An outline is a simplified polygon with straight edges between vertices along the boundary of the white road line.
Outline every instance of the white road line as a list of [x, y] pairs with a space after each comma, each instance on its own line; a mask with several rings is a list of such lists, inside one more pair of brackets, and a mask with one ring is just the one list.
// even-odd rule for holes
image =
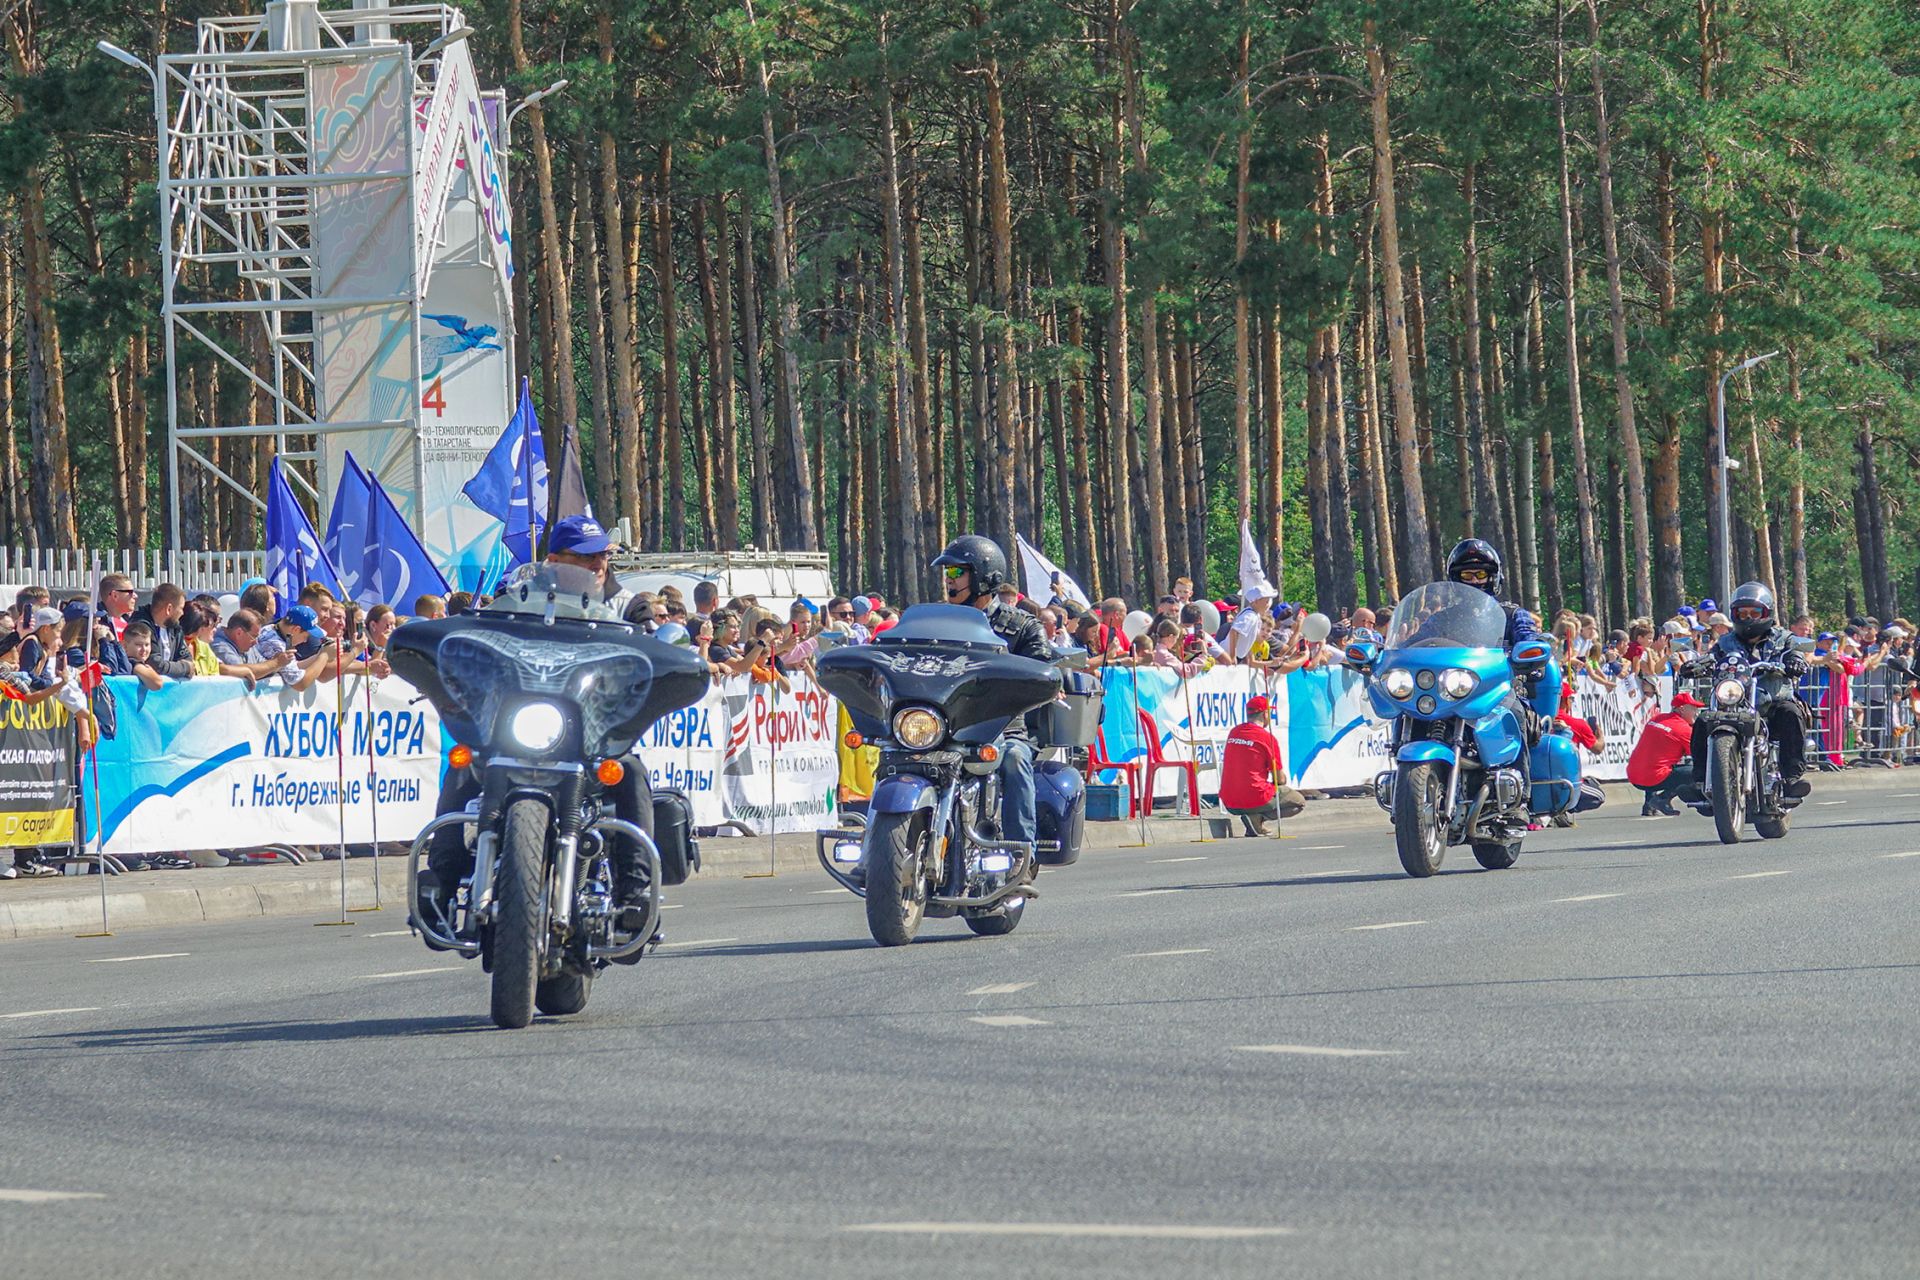
[[106, 1198], [103, 1193], [94, 1193], [25, 1189], [0, 1189], [0, 1202], [7, 1202], [29, 1204], [38, 1204], [63, 1201]]
[[5, 1014], [0, 1014], [0, 1019], [7, 1020], [99, 1011], [100, 1007], [68, 1007], [25, 1011]]
[[1181, 892], [1185, 890], [1178, 888], [1158, 888], [1123, 893], [1117, 896], [1126, 897], [1134, 897], [1149, 896]]
[[664, 942], [659, 945], [664, 948], [682, 948], [715, 945], [740, 941], [737, 937], [726, 937]]
[[895, 1222], [847, 1225], [843, 1231], [886, 1234], [1141, 1239], [1206, 1240], [1239, 1240], [1272, 1238], [1293, 1234], [1293, 1229], [1282, 1227], [1241, 1227], [1196, 1225], [1012, 1222]]
[[1920, 796], [1920, 792], [1911, 792], [1907, 793], [1892, 793], [1890, 798], [1910, 798]]
[[1624, 895], [1620, 893], [1601, 893], [1595, 894], [1583, 895], [1551, 900], [1554, 903], [1576, 903], [1616, 898]]
[[183, 958], [188, 956], [192, 953], [155, 953], [143, 955], [99, 958], [92, 958], [87, 962], [94, 963], [119, 963], [174, 958]]
[[1206, 855], [1197, 855], [1150, 860], [1156, 864], [1184, 863], [1189, 862], [1207, 860]]
[[971, 996], [998, 995], [1012, 994], [1029, 988], [1036, 985], [1032, 982], [1017, 982], [985, 985], [971, 990], [967, 994]]
[[809, 896], [817, 896], [842, 893], [846, 892], [845, 888], [837, 888], [809, 891]]
[[1321, 846], [1306, 846], [1301, 849], [1302, 852], [1313, 851], [1322, 851], [1341, 850], [1345, 848], [1345, 845], [1323, 845]]
[[382, 979], [431, 974], [459, 973], [463, 967], [442, 965], [433, 967], [396, 971], [391, 971], [359, 976], [365, 980]]
[[414, 932], [410, 929], [401, 929], [403, 930], [384, 931], [367, 934], [361, 936], [368, 939], [402, 936], [407, 936]]
[[1738, 880], [1757, 878], [1766, 878], [1793, 874], [1792, 870], [1777, 870], [1763, 871], [1732, 876], [1728, 879]]
[[1920, 857], [1920, 851], [1907, 851], [1878, 855], [1884, 859], [1903, 859], [1907, 858]]
[[1170, 957], [1200, 954], [1211, 954], [1213, 949], [1180, 949], [1166, 950], [1143, 953], [1130, 953], [1123, 958], [1147, 958]]
[[1363, 869], [1350, 868], [1342, 869], [1305, 872], [1299, 873], [1301, 878], [1323, 878], [1346, 875], [1361, 874]]
[[1348, 1057], [1401, 1056], [1404, 1051], [1393, 1051], [1359, 1048], [1329, 1047], [1288, 1044], [1234, 1046], [1237, 1051], [1309, 1056]]
[[1392, 929], [1422, 925], [1428, 922], [1421, 920], [1411, 920], [1409, 921], [1390, 922], [1351, 927], [1348, 931], [1371, 931]]
[[970, 1020], [983, 1025], [995, 1027], [1020, 1027], [1053, 1025], [1049, 1022], [1015, 1014], [1007, 1015], [989, 1015], [973, 1016]]
[[679, 909], [685, 906], [685, 904], [663, 904], [661, 910]]
[[1619, 847], [1642, 844], [1645, 841], [1633, 839], [1623, 840], [1597, 843], [1591, 847], [1601, 848], [1606, 847]]
[[1833, 800], [1831, 801], [1815, 802], [1816, 807], [1827, 807], [1847, 804], [1849, 802], [1845, 800]]

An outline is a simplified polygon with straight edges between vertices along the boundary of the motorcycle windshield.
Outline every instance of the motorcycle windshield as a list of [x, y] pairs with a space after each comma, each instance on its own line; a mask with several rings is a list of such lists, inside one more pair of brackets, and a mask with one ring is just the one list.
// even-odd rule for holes
[[816, 670], [822, 686], [857, 714], [884, 726], [897, 705], [916, 704], [940, 708], [955, 734], [980, 725], [1000, 725], [1029, 710], [1050, 703], [1061, 686], [1061, 673], [1054, 666], [1000, 651], [982, 650], [962, 644], [882, 644], [837, 649], [816, 659]]
[[618, 615], [606, 601], [603, 581], [597, 574], [580, 566], [543, 562], [523, 566], [505, 581], [484, 613], [545, 619], [551, 606], [553, 618], [617, 621]]
[[1430, 648], [1503, 648], [1506, 631], [1506, 615], [1499, 603], [1483, 590], [1443, 580], [1422, 586], [1402, 599], [1395, 608], [1383, 643], [1387, 650]]

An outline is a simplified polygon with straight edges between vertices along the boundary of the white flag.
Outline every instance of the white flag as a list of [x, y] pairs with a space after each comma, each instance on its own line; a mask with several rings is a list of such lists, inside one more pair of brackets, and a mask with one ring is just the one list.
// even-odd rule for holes
[[1274, 599], [1279, 595], [1265, 575], [1260, 555], [1247, 520], [1243, 520], [1241, 528], [1241, 552], [1239, 568], [1239, 580], [1242, 599], [1247, 600], [1256, 592], [1264, 599]]
[[1084, 610], [1092, 606], [1083, 589], [1067, 574], [1056, 566], [1041, 552], [1016, 532], [1016, 542], [1021, 561], [1026, 595], [1041, 605], [1049, 604], [1056, 598], [1072, 603]]

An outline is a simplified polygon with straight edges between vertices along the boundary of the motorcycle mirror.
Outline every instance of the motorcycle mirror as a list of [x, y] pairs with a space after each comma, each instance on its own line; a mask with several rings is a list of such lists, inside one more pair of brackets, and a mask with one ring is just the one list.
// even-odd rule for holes
[[1510, 664], [1518, 671], [1530, 673], [1544, 669], [1551, 657], [1552, 652], [1550, 643], [1543, 640], [1526, 640], [1515, 645], [1511, 650], [1509, 656]]

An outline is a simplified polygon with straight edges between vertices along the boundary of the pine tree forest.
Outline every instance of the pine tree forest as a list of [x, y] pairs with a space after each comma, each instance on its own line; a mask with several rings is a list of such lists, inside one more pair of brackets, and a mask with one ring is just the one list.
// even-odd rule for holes
[[[1784, 611], [1893, 613], [1920, 607], [1920, 13], [1893, 0], [1121, 0], [473, 0], [464, 6], [481, 75], [517, 99], [562, 77], [567, 90], [522, 112], [511, 139], [520, 360], [549, 433], [579, 423], [589, 491], [601, 515], [627, 516], [643, 547], [825, 549], [838, 584], [925, 599], [928, 559], [956, 532], [1024, 533], [1099, 594], [1158, 597], [1179, 574], [1233, 591], [1244, 516], [1285, 595], [1331, 607], [1391, 599], [1432, 576], [1449, 543], [1472, 532], [1506, 548], [1515, 595], [1623, 621], [1717, 590], [1720, 375], [1753, 355], [1782, 354], [1726, 381], [1733, 575], [1773, 583]], [[258, 9], [255, 0], [0, 0], [0, 539], [14, 545], [158, 547], [166, 523], [151, 100], [144, 80], [93, 51], [103, 37], [146, 57], [190, 48], [195, 18]], [[186, 495], [188, 547], [260, 546], [254, 508], [209, 483]], [[249, 383], [211, 358], [182, 369], [188, 401], [207, 419], [241, 420]], [[267, 460], [219, 440], [227, 467], [263, 479]]]

